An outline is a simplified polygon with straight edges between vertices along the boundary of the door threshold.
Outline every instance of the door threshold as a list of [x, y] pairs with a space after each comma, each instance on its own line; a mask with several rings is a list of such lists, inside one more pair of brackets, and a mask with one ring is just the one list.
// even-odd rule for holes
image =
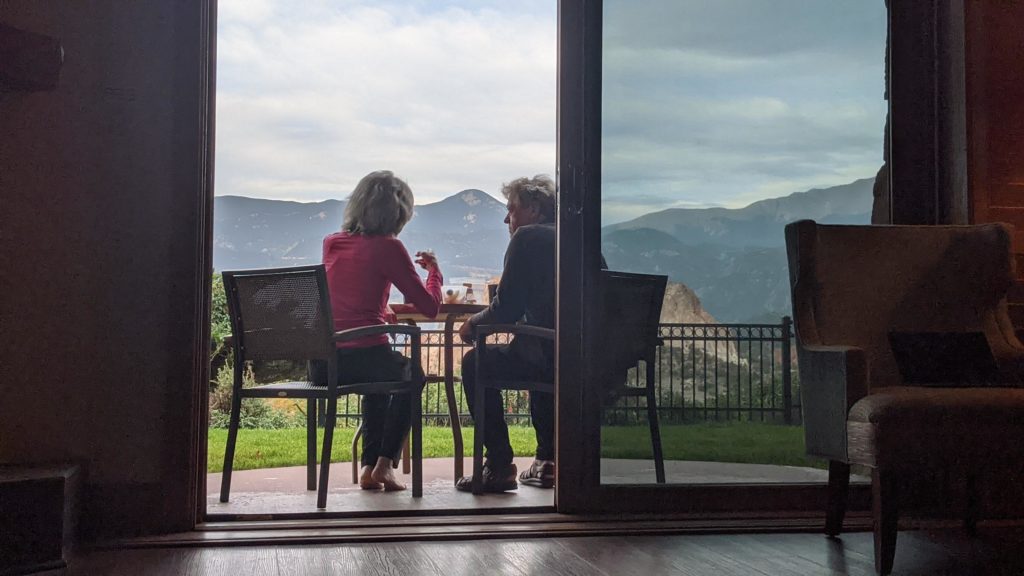
[[[792, 513], [666, 516], [640, 515], [570, 515], [550, 512], [529, 514], [447, 515], [394, 518], [295, 519], [262, 521], [205, 522], [188, 532], [135, 538], [99, 543], [94, 547], [101, 549], [267, 545], [280, 544], [284, 545], [406, 541], [428, 541], [552, 537], [625, 535], [655, 535], [697, 533], [821, 532], [824, 521], [822, 514]], [[845, 531], [871, 530], [871, 519], [867, 513], [849, 513], [845, 525]]]

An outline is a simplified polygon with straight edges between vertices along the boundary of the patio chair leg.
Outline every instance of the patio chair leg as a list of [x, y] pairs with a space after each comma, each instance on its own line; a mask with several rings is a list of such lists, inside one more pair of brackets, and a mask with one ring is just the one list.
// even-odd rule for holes
[[220, 497], [220, 502], [224, 503], [228, 502], [229, 498], [232, 470], [240, 416], [241, 397], [236, 388], [232, 398], [231, 414], [229, 424], [229, 429], [222, 475], [222, 483]]
[[666, 482], [664, 461], [661, 438], [655, 386], [655, 369], [653, 356], [645, 361], [646, 367], [646, 386], [647, 408], [650, 430], [652, 441], [652, 447], [655, 464], [656, 478], [656, 483], [663, 484]]
[[837, 536], [841, 533], [847, 504], [850, 468], [849, 464], [840, 461], [830, 460], [829, 465], [828, 489], [826, 515], [825, 534], [832, 537]]
[[331, 460], [331, 453], [334, 429], [336, 424], [337, 416], [336, 412], [337, 408], [337, 398], [330, 398], [328, 402], [321, 461], [320, 466], [320, 479], [318, 488], [317, 505], [317, 509], [326, 509], [327, 491], [329, 484], [329, 475]]
[[403, 444], [402, 455], [402, 470], [403, 474], [409, 474], [411, 469], [410, 464], [411, 457], [410, 456], [410, 436], [408, 433]]
[[351, 460], [352, 476], [352, 484], [358, 484], [359, 480], [359, 474], [360, 464], [358, 450], [359, 442], [362, 432], [362, 421], [353, 435], [351, 447], [351, 452], [352, 456]]
[[317, 399], [309, 398], [307, 403], [307, 490], [316, 490], [316, 456], [317, 435], [316, 431], [317, 413]]
[[[412, 497], [417, 498], [422, 497], [423, 491], [423, 483], [422, 478], [423, 472], [422, 449], [422, 387], [417, 383], [412, 394], [412, 412], [411, 416], [412, 428], [411, 432], [412, 464], [412, 478], [413, 490]], [[409, 444], [407, 441], [406, 450], [407, 456]]]
[[474, 443], [472, 477], [472, 493], [478, 495], [483, 493], [482, 474], [484, 442], [484, 428], [486, 424], [484, 396], [485, 398], [486, 388], [480, 385], [478, 380], [475, 391], [474, 404]]

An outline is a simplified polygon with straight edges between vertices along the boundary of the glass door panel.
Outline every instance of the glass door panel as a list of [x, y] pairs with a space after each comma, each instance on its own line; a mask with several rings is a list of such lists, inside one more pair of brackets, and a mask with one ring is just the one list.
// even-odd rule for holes
[[[776, 508], [821, 510], [827, 463], [805, 457], [783, 232], [784, 224], [802, 217], [837, 223], [869, 223], [873, 181], [881, 162], [886, 105], [883, 97], [886, 8], [848, 0], [828, 4], [682, 1], [637, 3], [621, 0], [597, 2], [562, 2], [560, 61], [560, 258], [562, 320], [560, 403], [577, 402], [578, 408], [560, 405], [560, 435], [572, 434], [573, 442], [560, 442], [559, 510], [700, 511]], [[589, 384], [604, 377], [595, 366], [615, 349], [602, 349], [596, 333], [615, 327], [599, 323], [598, 254], [603, 255], [610, 269], [669, 277], [658, 331], [661, 341], [650, 370], [643, 361], [621, 377], [629, 388], [645, 389], [650, 374], [666, 482], [659, 482], [647, 394], [632, 394], [610, 402]]]

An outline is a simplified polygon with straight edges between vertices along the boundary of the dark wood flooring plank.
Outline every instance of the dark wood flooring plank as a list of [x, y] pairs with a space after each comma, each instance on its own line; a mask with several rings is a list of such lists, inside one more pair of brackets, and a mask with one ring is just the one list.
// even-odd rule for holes
[[765, 576], [765, 573], [745, 562], [738, 560], [731, 554], [729, 544], [724, 539], [728, 536], [708, 535], [692, 535], [690, 536], [654, 536], [632, 537], [636, 546], [652, 554], [663, 557], [671, 563], [672, 573], [684, 576], [730, 576], [738, 574], [754, 576]]
[[[69, 576], [277, 576], [314, 576], [344, 574], [366, 576], [421, 575], [425, 576], [544, 575], [652, 576], [669, 573], [684, 576], [789, 576], [798, 575], [873, 576], [873, 541], [869, 532], [843, 534], [840, 540], [831, 541], [818, 534], [775, 534], [644, 536], [615, 536], [431, 542], [405, 542], [326, 545], [105, 550], [85, 552], [73, 561]], [[1024, 574], [1024, 554], [1020, 553], [1024, 532], [986, 531], [983, 527], [975, 539], [958, 530], [900, 532], [893, 576], [987, 575], [1004, 576]]]
[[745, 557], [753, 560], [759, 568], [771, 574], [781, 576], [799, 576], [807, 574], [816, 574], [832, 576], [857, 576], [874, 574], [873, 561], [868, 558], [846, 553], [841, 542], [830, 540], [822, 535], [803, 534], [798, 536], [790, 534], [744, 534], [732, 536], [733, 543], [745, 552]]
[[546, 574], [557, 574], [561, 576], [593, 576], [597, 574], [616, 574], [616, 572], [604, 572], [596, 566], [574, 553], [568, 551], [556, 541], [545, 539], [529, 539], [525, 540], [495, 540], [487, 543], [495, 546], [493, 557], [495, 561], [516, 568], [519, 574], [525, 575]]
[[[944, 530], [915, 530], [901, 531], [898, 536], [892, 576], [933, 576], [975, 574], [984, 575], [1024, 575], [1024, 557], [1019, 551], [1024, 540], [1024, 535], [1005, 531], [987, 532], [981, 529], [978, 536], [972, 538], [960, 529]], [[842, 536], [848, 556], [873, 554], [873, 542], [870, 533], [857, 533]]]
[[[203, 548], [187, 550], [190, 554], [184, 566], [185, 570], [180, 572], [169, 572], [166, 576], [215, 576], [233, 574], [252, 576], [278, 576], [279, 572], [276, 555], [276, 546], [253, 546], [251, 547], [214, 548]], [[162, 572], [158, 576], [165, 576]]]
[[566, 555], [575, 554], [595, 567], [595, 574], [615, 576], [650, 576], [660, 574], [668, 574], [676, 572], [671, 561], [663, 555], [654, 554], [644, 546], [638, 546], [634, 538], [615, 536], [601, 537], [563, 538], [556, 541]]
[[[799, 533], [797, 534], [780, 534], [770, 535], [771, 546], [777, 549], [782, 554], [800, 558], [822, 566], [823, 574], [830, 574], [854, 576], [865, 575], [871, 576], [875, 575], [873, 557], [848, 548], [842, 538], [828, 538], [822, 533]], [[842, 537], [853, 538], [848, 533]], [[870, 539], [870, 532], [865, 537]]]
[[[332, 546], [316, 546], [306, 554], [321, 554], [328, 574], [359, 574], [365, 576], [390, 576], [414, 574], [428, 576], [459, 576], [463, 574], [477, 576], [490, 573], [503, 573], [494, 571], [495, 563], [488, 554], [496, 546], [492, 541], [461, 541], [457, 542], [405, 542], [374, 544], [343, 544]], [[288, 572], [282, 567], [282, 576], [294, 574], [306, 576], [304, 572]]]
[[139, 550], [109, 550], [85, 553], [73, 559], [68, 570], [69, 576], [83, 576], [106, 575], [115, 576], [128, 575], [165, 576], [186, 574], [191, 557], [200, 551], [196, 549], [177, 549], [172, 551], [160, 549], [143, 549]]
[[328, 548], [334, 548], [338, 546], [309, 545], [311, 546], [276, 546], [276, 559], [279, 576], [329, 576], [343, 572], [333, 571], [326, 550]]

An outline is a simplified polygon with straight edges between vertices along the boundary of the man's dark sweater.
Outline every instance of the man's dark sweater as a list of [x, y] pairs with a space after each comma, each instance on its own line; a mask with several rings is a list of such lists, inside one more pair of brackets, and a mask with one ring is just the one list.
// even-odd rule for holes
[[[556, 232], [554, 223], [543, 223], [519, 227], [511, 238], [505, 256], [503, 273], [495, 296], [487, 309], [475, 315], [471, 320], [474, 325], [485, 324], [506, 324], [520, 322], [533, 326], [553, 328], [555, 323]], [[517, 335], [511, 346], [511, 352], [526, 362], [553, 372], [554, 360], [554, 346], [552, 342]]]

